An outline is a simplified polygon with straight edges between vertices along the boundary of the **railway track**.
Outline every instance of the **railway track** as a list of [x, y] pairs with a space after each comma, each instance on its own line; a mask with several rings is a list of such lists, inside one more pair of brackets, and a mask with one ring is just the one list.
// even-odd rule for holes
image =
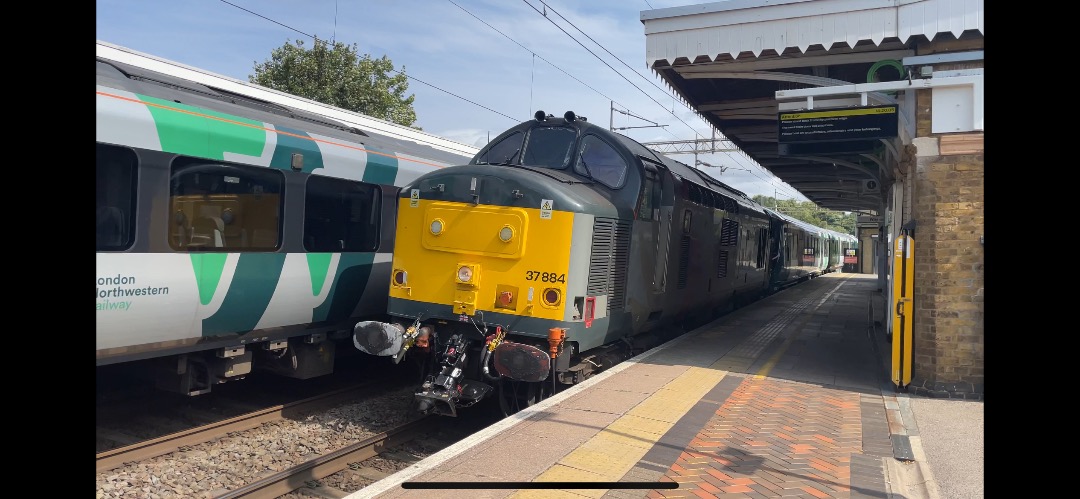
[[96, 458], [96, 469], [99, 474], [129, 463], [137, 462], [207, 442], [228, 435], [254, 428], [266, 423], [280, 419], [296, 417], [305, 413], [334, 406], [349, 401], [366, 397], [385, 389], [385, 385], [366, 383], [361, 385], [336, 390], [290, 403], [278, 405], [160, 437], [97, 453]]
[[407, 380], [388, 386], [383, 379], [255, 411], [97, 453], [97, 498], [148, 498], [227, 497], [298, 499], [316, 497], [343, 497], [401, 469], [491, 423], [493, 419], [481, 417], [467, 421], [432, 417], [420, 418], [410, 412], [413, 388]]
[[350, 466], [368, 459], [427, 433], [432, 430], [431, 424], [436, 416], [426, 416], [333, 452], [310, 460], [292, 468], [276, 473], [239, 488], [214, 496], [215, 499], [273, 499], [297, 490], [296, 484], [303, 483], [305, 487], [313, 488], [322, 485], [313, 482], [350, 468]]

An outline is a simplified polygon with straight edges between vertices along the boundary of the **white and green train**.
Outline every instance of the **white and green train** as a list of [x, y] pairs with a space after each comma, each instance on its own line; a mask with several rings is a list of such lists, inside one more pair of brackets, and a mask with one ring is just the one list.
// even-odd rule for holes
[[287, 376], [308, 378], [332, 372], [337, 342], [350, 342], [353, 324], [385, 315], [399, 187], [438, 167], [467, 163], [478, 148], [97, 41], [97, 46], [96, 127], [96, 338], [98, 367], [141, 361], [155, 365], [157, 387], [191, 395], [208, 392], [214, 384], [245, 377], [254, 368], [264, 368]]

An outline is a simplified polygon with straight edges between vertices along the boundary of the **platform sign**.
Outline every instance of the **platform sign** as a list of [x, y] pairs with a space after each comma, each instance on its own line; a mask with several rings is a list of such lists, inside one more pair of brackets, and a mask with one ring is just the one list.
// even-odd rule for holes
[[887, 105], [835, 109], [796, 111], [778, 113], [778, 143], [834, 142], [843, 141], [894, 138], [898, 136], [898, 105]]
[[843, 264], [857, 264], [858, 262], [857, 254], [855, 249], [845, 249], [845, 253], [843, 259]]
[[910, 382], [912, 375], [912, 332], [913, 304], [912, 300], [914, 268], [913, 260], [914, 248], [913, 238], [902, 233], [894, 242], [893, 255], [892, 278], [893, 285], [892, 348], [891, 379], [898, 389], [904, 387]]

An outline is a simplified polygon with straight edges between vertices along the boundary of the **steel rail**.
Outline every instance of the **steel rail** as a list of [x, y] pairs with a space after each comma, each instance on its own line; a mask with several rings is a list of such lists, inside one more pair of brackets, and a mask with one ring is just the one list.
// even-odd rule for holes
[[96, 471], [99, 473], [119, 467], [125, 463], [147, 459], [176, 451], [183, 447], [200, 444], [229, 433], [251, 429], [268, 422], [281, 419], [310, 410], [354, 399], [368, 394], [383, 387], [370, 382], [363, 385], [345, 388], [297, 401], [271, 407], [209, 424], [98, 453], [96, 459]]

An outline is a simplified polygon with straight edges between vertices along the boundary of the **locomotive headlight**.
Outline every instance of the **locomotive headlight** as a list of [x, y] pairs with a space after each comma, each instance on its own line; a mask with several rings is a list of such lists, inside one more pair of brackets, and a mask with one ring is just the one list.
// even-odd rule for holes
[[434, 235], [439, 235], [443, 232], [444, 228], [444, 222], [440, 219], [436, 218], [431, 222], [430, 227], [430, 232]]
[[470, 282], [473, 276], [473, 269], [468, 266], [461, 266], [457, 272], [457, 277], [459, 281], [464, 282]]
[[499, 237], [501, 241], [505, 242], [509, 242], [513, 238], [514, 232], [513, 228], [509, 226], [504, 226], [499, 232]]

